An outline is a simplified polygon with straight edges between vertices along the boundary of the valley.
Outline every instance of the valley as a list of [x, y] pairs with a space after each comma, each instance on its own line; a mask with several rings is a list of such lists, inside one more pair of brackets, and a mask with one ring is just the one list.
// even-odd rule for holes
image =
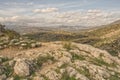
[[[3, 28], [0, 34], [0, 79], [3, 80], [56, 80], [103, 80], [119, 80], [120, 78], [120, 55], [119, 51], [120, 45], [120, 23], [116, 22], [111, 24], [105, 25], [99, 28], [95, 28], [73, 31], [69, 31], [54, 29], [47, 29], [44, 28], [40, 29], [41, 28], [35, 30], [37, 30], [36, 32], [33, 28], [28, 30], [28, 33], [24, 34], [21, 34], [14, 30], [6, 29]], [[5, 25], [1, 25], [1, 27], [3, 26]]]

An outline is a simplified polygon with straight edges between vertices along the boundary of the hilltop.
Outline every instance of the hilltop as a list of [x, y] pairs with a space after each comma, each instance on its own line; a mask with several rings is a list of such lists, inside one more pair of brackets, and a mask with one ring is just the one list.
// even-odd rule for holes
[[[89, 45], [73, 43], [65, 42], [49, 42], [45, 43], [42, 43], [42, 46], [38, 48], [26, 50], [19, 51], [11, 55], [12, 54], [8, 54], [10, 51], [3, 54], [1, 51], [0, 64], [1, 62], [0, 69], [0, 79], [3, 80], [20, 80], [24, 79], [29, 80], [107, 80], [119, 80], [120, 78], [120, 60], [118, 57], [114, 57], [112, 56], [107, 52], [93, 47]], [[6, 56], [4, 55], [7, 54]]]

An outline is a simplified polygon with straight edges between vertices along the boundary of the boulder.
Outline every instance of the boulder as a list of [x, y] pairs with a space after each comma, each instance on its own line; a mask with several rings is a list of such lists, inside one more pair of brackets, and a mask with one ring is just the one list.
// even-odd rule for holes
[[44, 80], [44, 78], [40, 76], [36, 76], [32, 79], [35, 80]]
[[38, 46], [34, 43], [32, 43], [31, 46], [33, 48], [37, 47]]
[[30, 61], [29, 61], [25, 59], [18, 59], [15, 64], [14, 68], [14, 72], [19, 76], [29, 76], [31, 74], [32, 68], [31, 70], [31, 65]]
[[4, 74], [2, 75], [0, 75], [0, 80], [6, 80], [7, 76]]

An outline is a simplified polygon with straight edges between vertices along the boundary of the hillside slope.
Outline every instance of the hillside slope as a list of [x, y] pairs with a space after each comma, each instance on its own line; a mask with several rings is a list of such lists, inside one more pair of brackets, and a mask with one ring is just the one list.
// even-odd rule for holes
[[119, 51], [120, 52], [119, 48], [120, 48], [119, 42], [120, 44], [119, 39], [120, 41], [120, 21], [117, 21], [108, 25], [101, 26], [100, 28], [93, 29], [83, 32], [82, 34], [86, 36], [86, 37], [81, 38], [73, 40], [76, 42], [87, 44], [89, 44], [95, 47], [109, 51], [112, 55], [114, 55], [118, 56]]
[[[14, 55], [8, 54], [10, 52], [6, 52], [3, 55], [1, 51], [0, 64], [0, 79], [3, 80], [20, 80], [24, 79], [29, 80], [120, 80], [120, 60], [118, 57], [114, 57], [112, 56], [107, 52], [93, 47], [89, 45], [79, 44], [75, 43], [61, 42], [50, 42], [48, 43], [42, 43], [42, 47], [34, 49], [25, 50], [14, 53]], [[6, 56], [4, 55], [7, 54]]]

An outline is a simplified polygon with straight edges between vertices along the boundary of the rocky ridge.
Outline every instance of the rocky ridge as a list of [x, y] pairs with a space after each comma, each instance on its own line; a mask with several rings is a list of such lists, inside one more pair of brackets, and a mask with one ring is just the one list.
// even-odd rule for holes
[[89, 45], [73, 43], [63, 42], [51, 42], [47, 43], [42, 43], [42, 47], [35, 49], [26, 50], [18, 52], [15, 55], [8, 58], [7, 56], [2, 56], [1, 54], [0, 61], [0, 80], [120, 80], [120, 59], [117, 57], [112, 56], [107, 52], [93, 47]]

